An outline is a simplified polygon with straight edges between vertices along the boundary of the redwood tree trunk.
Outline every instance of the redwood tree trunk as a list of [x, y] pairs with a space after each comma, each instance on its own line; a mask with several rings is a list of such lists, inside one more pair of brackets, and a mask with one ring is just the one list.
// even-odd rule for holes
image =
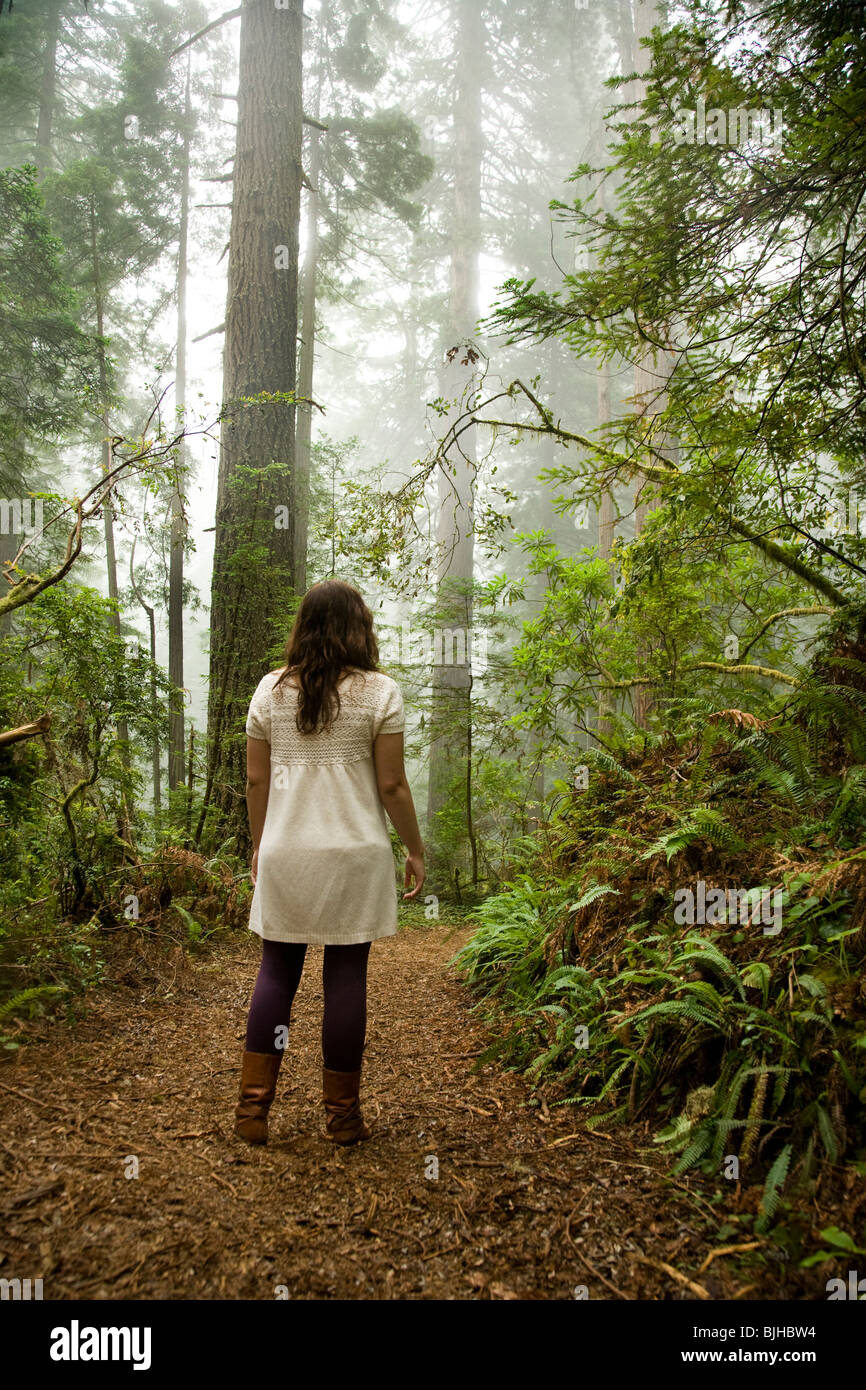
[[[437, 816], [455, 796], [465, 801], [465, 822], [474, 874], [476, 859], [473, 841], [471, 797], [471, 673], [472, 587], [474, 556], [475, 427], [462, 432], [458, 445], [453, 445], [439, 479], [439, 515], [438, 538], [442, 551], [438, 575], [436, 628], [464, 632], [466, 662], [461, 663], [459, 642], [442, 641], [442, 662], [433, 667], [430, 760], [427, 812], [428, 871], [433, 888], [452, 881], [455, 865], [448, 865], [438, 832]], [[454, 107], [454, 186], [450, 274], [448, 349], [473, 337], [479, 313], [479, 260], [481, 232], [482, 95], [481, 76], [485, 50], [485, 31], [481, 0], [454, 0], [453, 12], [457, 37], [457, 68]], [[443, 371], [442, 395], [447, 399], [457, 398], [457, 414], [464, 407], [461, 398], [471, 384], [472, 368], [460, 365], [465, 353], [462, 347]]]
[[302, 0], [286, 0], [286, 8], [277, 8], [272, 0], [244, 0], [241, 18], [237, 140], [234, 169], [224, 361], [224, 403], [228, 416], [223, 425], [217, 499], [211, 615], [208, 778], [197, 838], [201, 837], [208, 805], [213, 809], [221, 832], [234, 833], [242, 849], [249, 845], [244, 798], [245, 768], [244, 718], [253, 691], [261, 676], [275, 665], [288, 628], [293, 592], [295, 406], [290, 401], [273, 399], [245, 405], [242, 398], [267, 393], [294, 393], [296, 379], [298, 259], [302, 142]]

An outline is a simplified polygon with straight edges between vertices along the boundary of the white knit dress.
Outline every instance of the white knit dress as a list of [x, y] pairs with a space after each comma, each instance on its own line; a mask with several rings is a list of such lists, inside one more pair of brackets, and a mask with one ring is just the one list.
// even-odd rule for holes
[[285, 680], [274, 690], [280, 669], [265, 675], [252, 697], [246, 724], [247, 736], [270, 743], [271, 776], [266, 818], [259, 850], [257, 879], [250, 908], [249, 929], [267, 940], [328, 945], [366, 942], [397, 933], [397, 886], [394, 857], [385, 812], [378, 793], [372, 751], [379, 733], [398, 733], [405, 729], [402, 693], [394, 680], [382, 673], [354, 671], [342, 679], [339, 686], [341, 708], [329, 732], [299, 733], [295, 720], [298, 691]]

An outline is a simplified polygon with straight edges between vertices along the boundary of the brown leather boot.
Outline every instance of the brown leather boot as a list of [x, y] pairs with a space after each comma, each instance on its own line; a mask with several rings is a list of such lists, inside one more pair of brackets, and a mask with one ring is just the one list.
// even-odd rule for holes
[[323, 1098], [326, 1115], [326, 1136], [333, 1142], [343, 1145], [348, 1145], [370, 1137], [371, 1132], [364, 1123], [359, 1105], [359, 1093], [361, 1070], [350, 1072], [333, 1071], [323, 1067]]
[[240, 1094], [236, 1112], [235, 1134], [249, 1144], [266, 1144], [268, 1136], [268, 1112], [275, 1096], [276, 1085], [283, 1054], [264, 1054], [245, 1051], [243, 1055]]

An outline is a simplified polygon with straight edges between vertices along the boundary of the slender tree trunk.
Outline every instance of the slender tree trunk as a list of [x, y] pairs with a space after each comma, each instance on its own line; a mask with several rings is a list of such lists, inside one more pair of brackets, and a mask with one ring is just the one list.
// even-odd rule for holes
[[296, 416], [295, 481], [294, 582], [297, 594], [304, 594], [308, 586], [307, 566], [311, 465], [312, 403], [314, 378], [317, 283], [320, 240], [319, 225], [319, 182], [321, 170], [321, 136], [325, 128], [319, 123], [325, 69], [329, 47], [335, 41], [332, 27], [333, 7], [329, 0], [323, 0], [319, 10], [317, 26], [315, 92], [310, 122], [309, 164], [305, 225], [305, 251], [300, 293], [302, 321], [299, 352], [298, 389], [299, 403]]
[[312, 405], [302, 402], [312, 400], [315, 350], [316, 291], [319, 247], [318, 202], [318, 186], [320, 174], [320, 128], [312, 125], [310, 136], [309, 169], [308, 176], [311, 188], [307, 191], [305, 253], [302, 282], [302, 328], [299, 358], [298, 405], [297, 422], [296, 457], [294, 575], [296, 592], [303, 593], [307, 587], [307, 561], [311, 452]]
[[[537, 828], [529, 822], [541, 818], [545, 794], [545, 760], [549, 753], [549, 740], [544, 729], [532, 729], [527, 742], [531, 773], [523, 829], [524, 834]], [[538, 527], [546, 530], [554, 537], [557, 517], [553, 507], [555, 484], [542, 482], [539, 503]], [[543, 573], [527, 577], [527, 597], [530, 601], [529, 618], [535, 618], [541, 611], [548, 593], [548, 577]], [[538, 471], [556, 467], [559, 462], [557, 446], [550, 437], [541, 437], [538, 442]]]
[[[615, 537], [615, 509], [612, 489], [600, 483], [596, 506], [597, 552], [600, 558], [610, 561]], [[619, 0], [615, 28], [620, 74], [630, 72], [632, 63], [633, 26], [630, 0]], [[598, 365], [596, 380], [597, 423], [599, 427], [609, 424], [612, 418], [612, 402], [611, 397], [612, 373], [610, 360], [606, 359]], [[595, 728], [600, 740], [607, 740], [612, 730], [612, 717], [617, 704], [610, 693], [602, 690], [598, 694], [595, 715]], [[609, 183], [607, 179], [586, 190], [595, 195], [598, 202], [600, 218], [605, 218], [611, 199], [615, 199], [615, 189], [608, 193]], [[602, 130], [600, 145], [595, 154], [594, 163], [605, 164], [604, 134]], [[573, 60], [572, 71], [574, 81], [578, 80]], [[600, 262], [596, 251], [596, 270]]]
[[[20, 535], [0, 530], [0, 575], [4, 572], [6, 566], [16, 555], [21, 542]], [[12, 612], [0, 614], [0, 639], [10, 634], [12, 630]], [[5, 594], [7, 586], [4, 582], [0, 590], [0, 594]]]
[[[613, 496], [610, 488], [602, 487], [598, 507], [598, 553], [601, 558], [610, 559], [612, 553], [615, 529]], [[597, 399], [598, 425], [607, 424], [611, 419], [611, 374], [610, 361], [605, 361], [599, 368], [597, 379]]]
[[[179, 447], [175, 461], [175, 477], [172, 491], [169, 562], [168, 646], [168, 673], [170, 683], [168, 773], [170, 792], [183, 785], [185, 748], [184, 697], [183, 589], [186, 524], [184, 502], [187, 467], [185, 440]], [[179, 425], [183, 426], [187, 389], [187, 319], [188, 241], [190, 190], [190, 125], [192, 117], [190, 82], [190, 58], [187, 63], [181, 197], [177, 272], [177, 332], [175, 390], [175, 402]]]
[[298, 259], [302, 145], [302, 0], [290, 0], [279, 10], [271, 0], [244, 0], [241, 16], [238, 111], [234, 172], [224, 359], [224, 401], [228, 416], [223, 425], [218, 485], [212, 589], [207, 783], [196, 838], [200, 840], [208, 807], [214, 809], [219, 831], [234, 834], [241, 850], [250, 848], [244, 798], [245, 764], [244, 719], [254, 687], [271, 665], [288, 628], [293, 593], [295, 416], [292, 399], [256, 400], [263, 393], [294, 393], [296, 383]]
[[[43, 62], [38, 123], [33, 159], [37, 166], [40, 179], [52, 161], [50, 149], [56, 79], [56, 53], [59, 28], [60, 0], [50, 0], [47, 15], [47, 31]], [[0, 571], [16, 554], [21, 542], [21, 536], [7, 532], [0, 532]], [[12, 631], [12, 617], [8, 614], [0, 617], [0, 636], [6, 635]]]
[[[602, 487], [598, 509], [598, 555], [609, 562], [612, 554], [615, 530], [613, 494], [610, 488]], [[600, 365], [597, 378], [598, 425], [607, 424], [611, 418], [611, 370], [609, 360]], [[612, 719], [615, 709], [615, 699], [612, 692], [602, 690], [598, 697], [596, 729], [600, 739], [606, 742], [612, 731]]]
[[[601, 487], [597, 508], [598, 553], [601, 558], [610, 559], [614, 538], [614, 516], [613, 495], [609, 488]], [[609, 424], [612, 418], [611, 395], [611, 363], [609, 358], [599, 364], [597, 376], [597, 422], [599, 427]], [[609, 206], [606, 187], [603, 182], [598, 189], [597, 194], [601, 217], [606, 217]], [[597, 252], [596, 257], [596, 269], [598, 269], [599, 257]]]
[[151, 698], [151, 712], [153, 725], [152, 744], [152, 774], [155, 827], [159, 832], [161, 813], [161, 754], [159, 732], [159, 699], [157, 681], [156, 625], [153, 606], [146, 606], [149, 626], [151, 666], [150, 670]]
[[[107, 360], [104, 343], [105, 329], [104, 301], [98, 247], [95, 206], [91, 197], [90, 208], [91, 248], [98, 355], [103, 434], [101, 450], [101, 462], [103, 477], [111, 472], [112, 460], [108, 414], [109, 389]], [[113, 503], [110, 490], [105, 497], [103, 513], [108, 591], [112, 602], [111, 625], [118, 638], [122, 638], [115, 544], [113, 525]], [[120, 716], [116, 722], [122, 764], [127, 772], [131, 770], [128, 722]], [[129, 811], [124, 797], [124, 817], [123, 832], [124, 838], [129, 838]]]
[[[427, 811], [430, 880], [434, 885], [452, 877], [438, 833], [437, 818], [452, 797], [471, 796], [467, 767], [470, 758], [472, 593], [474, 550], [475, 427], [464, 431], [440, 471], [438, 540], [442, 551], [438, 572], [436, 625], [443, 633], [441, 661], [433, 667], [430, 760]], [[479, 262], [481, 231], [482, 92], [481, 77], [485, 53], [485, 31], [481, 0], [453, 0], [452, 12], [457, 39], [456, 91], [453, 106], [454, 191], [450, 269], [448, 348], [459, 347], [441, 374], [443, 397], [456, 400], [459, 414], [467, 391], [472, 389], [473, 369], [462, 365], [466, 341], [473, 336], [479, 313]], [[460, 640], [448, 642], [447, 633], [462, 633], [466, 659], [461, 663]], [[464, 808], [471, 851], [471, 803]]]
[[61, 0], [49, 0], [47, 11], [47, 29], [42, 71], [36, 139], [35, 161], [41, 179], [52, 163], [52, 137], [56, 90], [56, 56], [60, 25]]
[[155, 826], [158, 834], [160, 823], [161, 799], [161, 752], [159, 734], [159, 705], [156, 658], [156, 632], [155, 613], [153, 607], [148, 604], [136, 584], [134, 566], [135, 542], [133, 544], [130, 560], [130, 580], [132, 589], [147, 617], [151, 663], [150, 668], [150, 699], [153, 728], [151, 739], [153, 800]]
[[[652, 438], [652, 444], [667, 454], [677, 446], [667, 436], [660, 438], [654, 428], [653, 417], [665, 408], [667, 401], [667, 385], [674, 363], [673, 352], [657, 353], [647, 346], [635, 366], [634, 391], [635, 410], [646, 419], [648, 441]], [[640, 100], [647, 94], [644, 76], [650, 65], [651, 57], [648, 49], [642, 46], [641, 39], [649, 37], [652, 28], [664, 18], [664, 12], [657, 0], [634, 0], [633, 51], [632, 68], [639, 74], [632, 99]], [[634, 515], [634, 537], [638, 538], [644, 528], [649, 507], [648, 493], [649, 485], [645, 478], [638, 477], [635, 488]], [[650, 686], [637, 686], [634, 693], [634, 719], [639, 728], [645, 729], [654, 703]], [[649, 658], [649, 648], [645, 640], [638, 647], [638, 669]]]
[[190, 729], [188, 759], [187, 784], [187, 799], [185, 821], [187, 836], [191, 835], [192, 806], [194, 785], [194, 758], [195, 726], [191, 724]]

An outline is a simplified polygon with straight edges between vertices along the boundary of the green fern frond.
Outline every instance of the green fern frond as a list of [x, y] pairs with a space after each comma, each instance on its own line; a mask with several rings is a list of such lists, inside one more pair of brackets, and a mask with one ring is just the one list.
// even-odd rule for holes
[[26, 989], [12, 996], [0, 1005], [0, 1018], [20, 1012], [37, 1000], [46, 996], [67, 993], [69, 988], [63, 986], [44, 985]]
[[783, 1187], [787, 1179], [792, 1152], [792, 1144], [786, 1144], [774, 1162], [767, 1176], [760, 1204], [759, 1217], [754, 1226], [757, 1233], [764, 1233], [778, 1208]]

